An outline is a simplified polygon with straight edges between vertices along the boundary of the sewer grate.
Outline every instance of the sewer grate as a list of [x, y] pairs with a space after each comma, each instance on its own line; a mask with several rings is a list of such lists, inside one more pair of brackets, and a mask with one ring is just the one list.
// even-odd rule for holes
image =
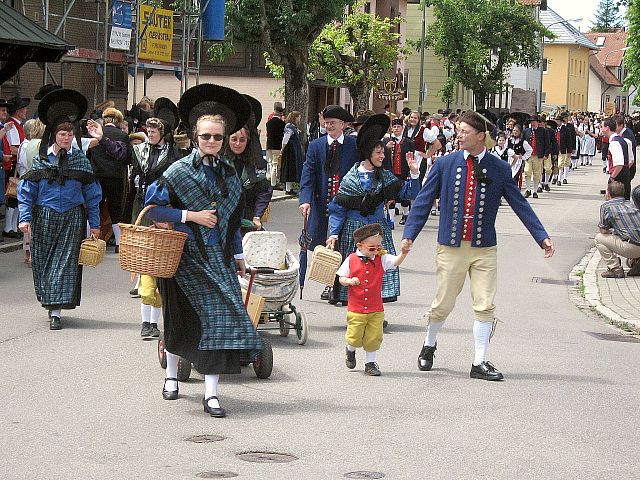
[[293, 455], [274, 452], [244, 452], [236, 455], [239, 459], [244, 461], [256, 463], [287, 463], [292, 462], [299, 459]]
[[344, 474], [344, 478], [357, 479], [379, 479], [385, 477], [384, 473], [372, 471], [357, 471]]
[[226, 440], [224, 439], [228, 438], [220, 435], [216, 435], [205, 434], [201, 435], [196, 435], [185, 438], [185, 441], [196, 443], [209, 443], [221, 441]]
[[550, 284], [557, 285], [563, 285], [574, 286], [578, 285], [578, 281], [574, 280], [566, 280], [554, 279], [542, 277], [532, 277], [531, 281], [534, 283]]
[[636, 343], [640, 343], [640, 338], [636, 336], [629, 335], [615, 334], [602, 333], [594, 332], [583, 332], [593, 337], [601, 340], [610, 341], [621, 342]]
[[234, 478], [239, 476], [239, 474], [234, 472], [226, 471], [206, 471], [204, 472], [200, 472], [196, 474], [196, 478], [214, 479], [219, 478]]

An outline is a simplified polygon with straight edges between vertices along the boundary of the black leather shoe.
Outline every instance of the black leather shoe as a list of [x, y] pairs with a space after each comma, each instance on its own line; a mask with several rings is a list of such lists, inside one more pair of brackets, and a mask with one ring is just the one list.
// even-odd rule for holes
[[547, 192], [551, 191], [550, 190], [550, 188], [548, 184], [545, 184], [544, 186], [544, 190]]
[[[165, 400], [177, 400], [179, 397], [179, 391], [178, 382], [177, 378], [170, 377], [166, 377], [168, 378], [165, 378], [165, 383], [163, 386], [162, 395]], [[174, 391], [169, 391], [165, 389], [166, 383], [168, 381], [175, 381], [176, 383], [176, 390]]]
[[116, 245], [114, 249], [114, 253], [117, 254], [119, 254], [119, 245]]
[[321, 300], [325, 300], [325, 301], [330, 299], [331, 293], [332, 288], [327, 286], [321, 295]]
[[565, 179], [563, 179], [562, 183], [564, 184], [568, 184], [566, 177]]
[[373, 362], [369, 362], [365, 364], [365, 374], [372, 376], [379, 376], [381, 375], [381, 371], [380, 371], [378, 366], [377, 363]]
[[130, 290], [129, 295], [130, 293], [131, 298], [139, 298], [141, 297], [138, 291], [138, 288], [133, 288], [135, 289]]
[[143, 322], [141, 330], [141, 334], [140, 334], [142, 338], [151, 338], [152, 334], [152, 330], [151, 325], [149, 322]]
[[530, 190], [526, 190], [524, 196], [524, 198], [527, 198], [531, 196], [531, 194]]
[[538, 187], [537, 189], [537, 193], [542, 193], [543, 190], [542, 187]]
[[537, 193], [535, 191], [533, 194], [533, 198], [539, 198]]
[[154, 338], [158, 338], [160, 335], [160, 329], [159, 331], [158, 326], [156, 323], [152, 323], [150, 324], [151, 328], [151, 332], [150, 337]]
[[355, 351], [351, 351], [350, 352], [348, 348], [346, 348], [346, 354], [345, 363], [348, 369], [353, 369], [356, 367], [356, 358]]
[[402, 215], [402, 216], [399, 222], [399, 225], [405, 225], [406, 223], [407, 217], [406, 215]]
[[56, 316], [51, 316], [50, 319], [50, 330], [60, 330], [62, 329], [62, 325], [60, 317]]
[[433, 346], [423, 346], [418, 358], [418, 369], [421, 371], [428, 371], [432, 369], [434, 356], [437, 349], [437, 344]]
[[478, 365], [472, 365], [470, 373], [471, 378], [481, 379], [491, 381], [499, 381], [504, 379], [503, 375], [499, 372], [496, 369], [490, 362], [486, 361]]
[[207, 398], [202, 401], [205, 413], [209, 413], [211, 417], [221, 418], [225, 417], [226, 413], [225, 409], [221, 407], [217, 408], [213, 408], [209, 407], [208, 402], [209, 400], [214, 399], [218, 400], [217, 396], [212, 396]]

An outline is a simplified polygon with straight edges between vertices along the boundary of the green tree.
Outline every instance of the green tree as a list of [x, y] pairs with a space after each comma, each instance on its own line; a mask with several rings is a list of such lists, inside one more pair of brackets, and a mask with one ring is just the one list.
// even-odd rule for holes
[[618, 14], [620, 6], [616, 0], [600, 0], [595, 16], [595, 20], [592, 24], [591, 32], [612, 32], [622, 27], [622, 22], [619, 13]]
[[449, 67], [449, 78], [439, 93], [446, 101], [458, 82], [474, 92], [474, 98], [477, 109], [485, 108], [489, 96], [498, 93], [505, 83], [507, 74], [512, 64], [530, 67], [540, 65], [540, 57], [541, 37], [553, 38], [553, 34], [546, 29], [533, 15], [531, 9], [511, 0], [431, 0], [436, 21], [427, 28], [425, 41]]
[[274, 67], [283, 67], [285, 90], [285, 103], [288, 111], [299, 110], [302, 115], [302, 121], [307, 123], [308, 91], [309, 55], [310, 46], [326, 24], [341, 17], [346, 6], [352, 4], [354, 0], [227, 0], [225, 5], [227, 40], [211, 48], [210, 55], [217, 61], [232, 52], [237, 44], [258, 49], [265, 54]]
[[331, 85], [346, 85], [352, 98], [354, 111], [369, 109], [369, 100], [372, 89], [379, 81], [385, 71], [391, 69], [396, 61], [404, 56], [405, 50], [398, 42], [400, 36], [397, 32], [397, 28], [402, 19], [398, 17], [392, 19], [379, 17], [362, 11], [363, 2], [359, 1], [354, 7], [354, 13], [349, 14], [340, 21], [327, 24], [311, 46], [310, 56], [311, 68], [321, 73], [325, 81]]
[[[625, 52], [624, 59], [624, 64], [628, 72], [624, 82], [626, 89], [640, 85], [640, 1], [629, 2], [627, 11], [628, 33], [627, 46], [630, 48]], [[640, 95], [636, 95], [634, 99], [634, 105], [640, 105]]]

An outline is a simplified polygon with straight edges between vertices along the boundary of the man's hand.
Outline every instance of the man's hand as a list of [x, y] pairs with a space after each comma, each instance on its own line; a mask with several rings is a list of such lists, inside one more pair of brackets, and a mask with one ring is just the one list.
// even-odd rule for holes
[[242, 277], [246, 274], [246, 267], [245, 260], [243, 259], [236, 259], [237, 274]]
[[8, 121], [4, 123], [4, 130], [7, 132], [13, 128], [14, 128], [14, 122], [12, 121]]
[[413, 244], [413, 240], [407, 239], [403, 239], [401, 243], [401, 252], [407, 254], [409, 253], [411, 249]]
[[304, 203], [299, 205], [299, 212], [304, 216], [308, 216], [310, 212], [310, 209], [311, 207], [309, 203]]
[[555, 248], [553, 243], [551, 239], [550, 238], [546, 238], [542, 243], [542, 248], [544, 249], [545, 253], [544, 258], [549, 258], [553, 256], [555, 252]]
[[87, 131], [89, 136], [99, 141], [103, 138], [103, 129], [101, 125], [94, 120], [90, 119], [87, 122]]
[[30, 234], [30, 222], [23, 222], [19, 224], [19, 230], [26, 234]]
[[262, 227], [261, 217], [253, 217], [252, 222], [258, 229], [261, 229]]
[[335, 237], [328, 237], [326, 241], [326, 247], [335, 251], [336, 239]]
[[213, 228], [217, 223], [216, 210], [205, 210], [197, 212], [188, 211], [186, 220], [191, 221], [209, 228]]
[[90, 235], [94, 236], [97, 238], [99, 238], [100, 234], [100, 228], [91, 228], [90, 231]]
[[418, 175], [420, 172], [418, 164], [415, 158], [415, 156], [413, 152], [408, 152], [406, 155], [406, 160], [410, 170], [411, 174], [416, 175]]

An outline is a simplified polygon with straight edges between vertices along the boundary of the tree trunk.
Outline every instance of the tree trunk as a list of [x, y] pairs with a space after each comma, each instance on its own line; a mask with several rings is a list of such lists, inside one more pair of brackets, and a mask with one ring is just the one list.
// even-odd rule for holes
[[305, 54], [296, 53], [296, 51], [289, 51], [285, 58], [284, 72], [285, 86], [285, 108], [287, 113], [296, 110], [301, 113], [301, 121], [300, 125], [301, 135], [301, 142], [303, 146], [306, 144], [309, 97], [308, 74], [308, 61]]
[[349, 87], [349, 92], [352, 99], [352, 110], [355, 117], [359, 111], [367, 110], [370, 108], [369, 103], [371, 88], [367, 86], [365, 82], [361, 82], [356, 84]]
[[485, 109], [486, 107], [486, 103], [487, 97], [486, 92], [482, 92], [476, 91], [474, 90], [473, 94], [474, 96], [475, 110]]

